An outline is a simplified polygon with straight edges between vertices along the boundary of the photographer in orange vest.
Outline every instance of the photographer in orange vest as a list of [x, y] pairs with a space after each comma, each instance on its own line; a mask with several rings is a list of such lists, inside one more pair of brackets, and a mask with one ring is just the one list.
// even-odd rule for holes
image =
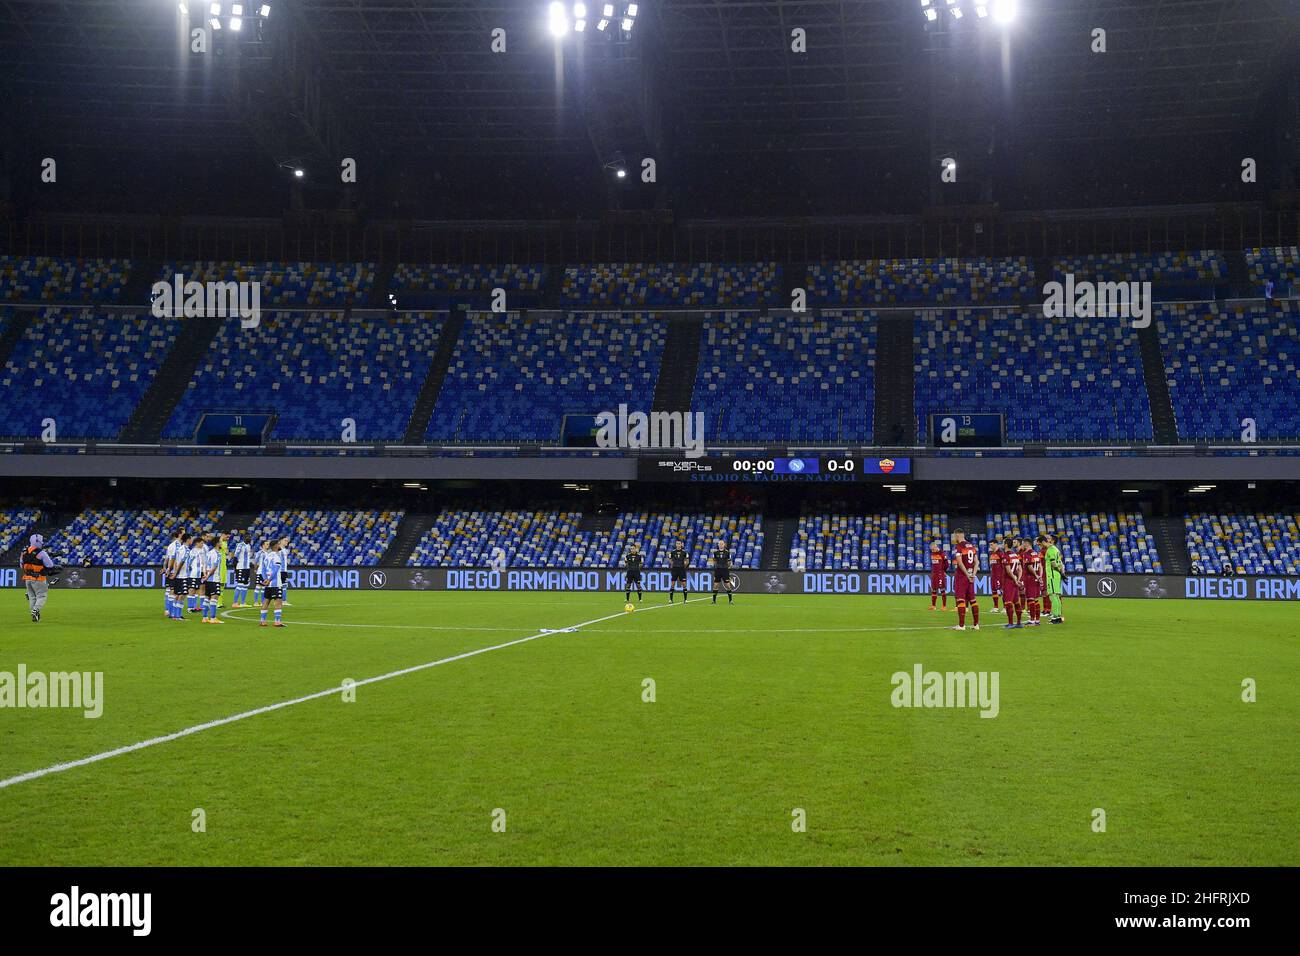
[[50, 584], [57, 579], [58, 569], [44, 548], [44, 542], [41, 535], [35, 534], [30, 537], [30, 547], [23, 551], [21, 559], [22, 579], [26, 587], [32, 622], [40, 622], [41, 611], [46, 602]]

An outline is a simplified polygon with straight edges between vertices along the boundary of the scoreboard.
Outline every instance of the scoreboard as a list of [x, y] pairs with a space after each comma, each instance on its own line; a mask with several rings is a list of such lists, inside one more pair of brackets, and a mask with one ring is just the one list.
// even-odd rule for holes
[[929, 415], [930, 435], [930, 444], [935, 447], [945, 448], [966, 448], [970, 447], [989, 448], [1001, 447], [1004, 442], [1004, 418], [1002, 414], [986, 413], [943, 413]]
[[638, 480], [713, 482], [758, 482], [789, 481], [806, 482], [883, 481], [889, 478], [911, 475], [911, 462], [909, 458], [868, 458], [846, 455], [818, 455], [798, 457], [739, 455], [710, 455], [697, 458], [675, 457], [642, 457], [638, 463]]
[[273, 422], [273, 415], [264, 413], [204, 413], [196, 430], [196, 443], [201, 445], [246, 446], [254, 446], [263, 444], [267, 433]]

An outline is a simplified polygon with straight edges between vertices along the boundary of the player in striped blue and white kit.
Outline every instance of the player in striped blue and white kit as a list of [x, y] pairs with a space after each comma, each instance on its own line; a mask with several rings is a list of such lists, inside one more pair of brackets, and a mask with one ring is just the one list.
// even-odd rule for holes
[[171, 581], [172, 600], [171, 604], [173, 620], [183, 621], [187, 592], [187, 584], [186, 577], [192, 540], [192, 536], [188, 533], [183, 533], [179, 541], [179, 545], [176, 550], [171, 571], [172, 576]]
[[179, 529], [174, 532], [171, 540], [166, 546], [161, 567], [161, 575], [164, 594], [164, 603], [165, 617], [173, 618], [172, 603], [172, 583], [176, 554], [180, 546], [183, 530]]
[[267, 541], [258, 571], [259, 578], [262, 582], [264, 598], [260, 614], [260, 626], [267, 627], [267, 612], [274, 604], [274, 626], [283, 627], [282, 618], [283, 592], [280, 584], [282, 572], [282, 560], [277, 545]]
[[248, 604], [248, 593], [253, 564], [252, 548], [245, 532], [233, 532], [232, 537], [239, 542], [235, 545], [234, 552], [235, 593], [232, 608], [240, 608]]
[[196, 613], [199, 609], [198, 605], [199, 601], [200, 583], [205, 574], [206, 556], [207, 549], [202, 536], [196, 535], [188, 556], [187, 581], [187, 608], [192, 613]]
[[203, 572], [203, 623], [225, 624], [217, 617], [218, 606], [222, 588], [220, 577], [221, 554], [216, 545], [216, 535], [209, 534], [205, 540]]
[[267, 542], [263, 542], [257, 549], [252, 558], [253, 598], [253, 605], [260, 607], [263, 602], [264, 585], [260, 572], [267, 550]]
[[289, 554], [290, 540], [288, 536], [284, 536], [276, 543], [281, 564], [281, 578], [280, 582], [283, 604], [287, 606], [291, 604], [287, 599], [287, 589], [289, 581]]

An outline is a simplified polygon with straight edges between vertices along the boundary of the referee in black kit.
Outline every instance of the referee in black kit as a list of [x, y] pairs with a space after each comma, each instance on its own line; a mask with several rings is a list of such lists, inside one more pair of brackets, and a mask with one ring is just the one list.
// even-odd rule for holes
[[[712, 588], [713, 593], [712, 603], [716, 604], [718, 591], [720, 587], [726, 588], [731, 574], [731, 564], [732, 558], [723, 541], [718, 539], [715, 549], [712, 554], [713, 577]], [[733, 593], [727, 589], [728, 604], [733, 603]]]
[[669, 602], [673, 604], [675, 591], [680, 583], [684, 596], [684, 603], [689, 600], [689, 589], [688, 572], [690, 557], [681, 541], [677, 541], [674, 548], [668, 553], [670, 572]]
[[631, 593], [634, 588], [637, 592], [639, 602], [643, 600], [642, 583], [642, 574], [644, 566], [644, 558], [637, 543], [633, 543], [625, 559], [625, 586], [626, 592], [625, 599], [630, 602]]

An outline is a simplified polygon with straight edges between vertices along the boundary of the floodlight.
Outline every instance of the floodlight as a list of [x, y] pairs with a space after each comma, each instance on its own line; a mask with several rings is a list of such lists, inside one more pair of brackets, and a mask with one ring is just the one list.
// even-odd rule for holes
[[959, 6], [955, 6], [950, 8], [950, 12], [954, 19], [961, 19], [963, 15], [963, 10]]
[[271, 12], [271, 8], [269, 4], [262, 4], [259, 11], [261, 17], [265, 18], [269, 18]]
[[582, 2], [576, 2], [573, 7], [573, 16], [577, 19], [583, 19], [587, 16], [586, 4]]
[[214, 31], [218, 31], [221, 29], [221, 25], [220, 20], [216, 17], [212, 17], [209, 22], [210, 27]]
[[302, 168], [294, 168], [294, 176], [300, 179], [304, 177], [305, 173]]
[[626, 14], [628, 17], [635, 18], [638, 12], [638, 4], [634, 3], [631, 3], [627, 5]]
[[1017, 9], [1018, 5], [1015, 0], [993, 0], [992, 9], [993, 17], [997, 22], [1005, 24], [1014, 20], [1017, 14]]
[[932, 22], [937, 19], [937, 11], [932, 8], [924, 9], [924, 13], [927, 20]]
[[232, 16], [230, 22], [230, 28], [232, 31], [239, 32], [242, 27], [242, 18], [236, 16]]
[[622, 21], [621, 28], [624, 32], [630, 32], [633, 28], [633, 19], [625, 17]]
[[623, 168], [619, 168], [616, 172], [617, 178], [622, 179], [626, 177], [626, 170]]
[[988, 6], [984, 3], [977, 3], [975, 6], [976, 15], [981, 19], [988, 17]]
[[243, 13], [243, 5], [239, 3], [234, 3], [231, 12], [233, 16], [238, 17], [242, 17]]
[[586, 20], [579, 19], [574, 22], [574, 31], [580, 33], [585, 31]]
[[222, 5], [220, 2], [212, 2], [210, 5], [210, 14], [215, 17], [221, 15]]
[[610, 21], [607, 19], [603, 18], [598, 21], [597, 27], [598, 31], [605, 31], [608, 26]]
[[610, 3], [605, 3], [602, 10], [602, 15], [607, 18], [613, 18], [614, 14], [614, 6]]
[[550, 34], [555, 37], [562, 37], [568, 32], [569, 26], [564, 4], [558, 0], [550, 4], [548, 17]]
[[179, 12], [184, 16], [188, 16], [189, 10], [187, 3], [183, 2], [178, 3]]

